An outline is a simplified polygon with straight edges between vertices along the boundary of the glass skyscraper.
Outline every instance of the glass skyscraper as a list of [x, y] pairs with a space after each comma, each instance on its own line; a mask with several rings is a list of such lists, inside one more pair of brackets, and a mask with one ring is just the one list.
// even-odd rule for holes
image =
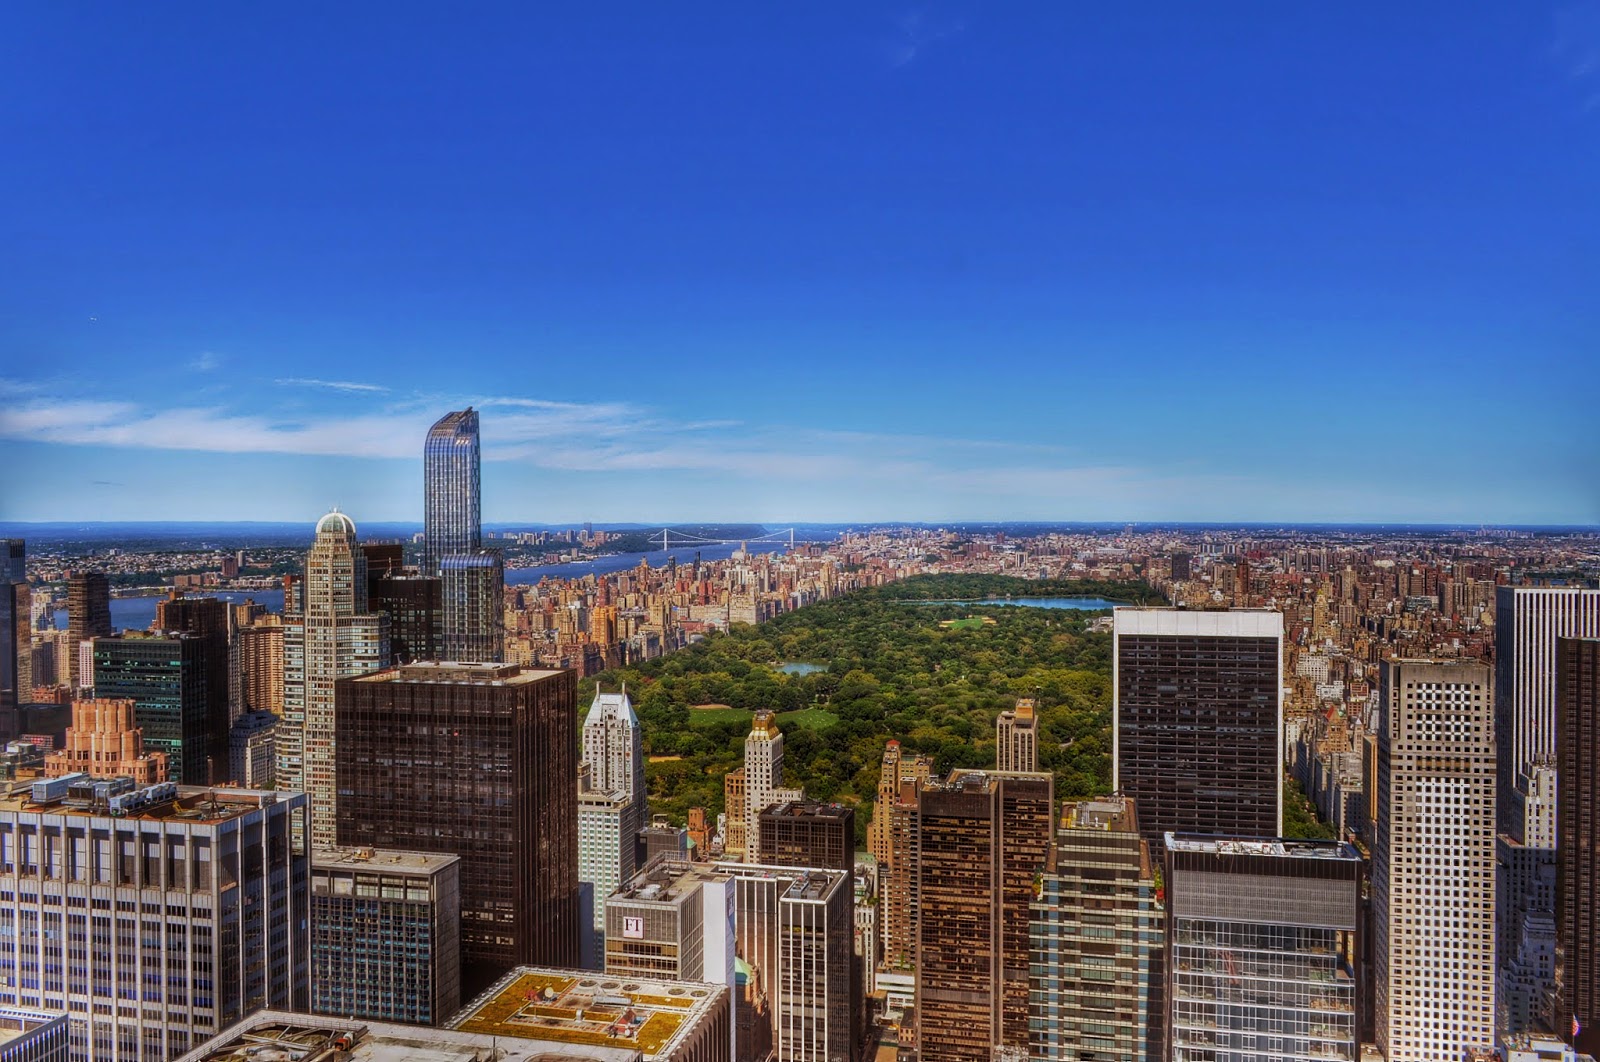
[[475, 553], [481, 548], [480, 461], [479, 416], [470, 406], [467, 410], [448, 413], [433, 425], [427, 436], [424, 453], [425, 529], [425, 571], [431, 575], [440, 569], [443, 558], [450, 555]]
[[477, 412], [471, 409], [448, 413], [431, 427], [424, 448], [425, 534], [424, 574], [441, 576], [444, 657], [459, 662], [499, 662], [503, 657], [503, 561], [498, 551], [483, 549], [481, 528], [479, 419]]

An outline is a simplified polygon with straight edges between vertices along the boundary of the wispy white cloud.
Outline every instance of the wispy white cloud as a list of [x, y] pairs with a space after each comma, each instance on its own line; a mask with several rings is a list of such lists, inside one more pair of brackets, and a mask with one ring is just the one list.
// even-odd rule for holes
[[200, 372], [212, 372], [222, 365], [223, 359], [219, 354], [209, 351], [203, 351], [188, 363], [188, 368], [193, 371]]
[[340, 458], [418, 460], [424, 434], [444, 409], [472, 405], [496, 411], [483, 419], [485, 461], [536, 472], [643, 478], [647, 483], [726, 481], [732, 494], [743, 497], [845, 497], [889, 499], [962, 499], [1010, 510], [1019, 498], [1042, 507], [1096, 498], [1139, 499], [1192, 496], [1205, 480], [1159, 476], [1151, 470], [1094, 459], [1053, 444], [908, 433], [820, 430], [707, 418], [679, 419], [624, 401], [575, 402], [501, 395], [472, 399], [440, 395], [392, 401], [357, 387], [341, 401], [339, 415], [310, 415], [296, 406], [280, 412], [244, 411], [195, 403], [169, 407], [132, 402], [61, 398], [39, 391], [0, 406], [0, 439], [25, 439], [53, 444], [237, 454], [268, 453]]
[[278, 378], [273, 382], [278, 385], [317, 388], [349, 393], [387, 393], [389, 388], [379, 385], [345, 381], [334, 381], [311, 378], [297, 378]]

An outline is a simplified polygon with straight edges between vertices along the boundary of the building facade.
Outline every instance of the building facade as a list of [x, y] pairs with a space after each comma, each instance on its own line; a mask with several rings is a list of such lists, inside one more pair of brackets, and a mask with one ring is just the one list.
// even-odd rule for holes
[[1029, 918], [1037, 876], [1052, 870], [1053, 778], [1050, 774], [956, 771], [942, 783], [928, 783], [919, 790], [919, 917], [916, 965], [916, 1046], [922, 1062], [989, 1062], [997, 1049], [1029, 1049]]
[[578, 877], [576, 683], [573, 672], [524, 669], [516, 665], [418, 662], [339, 682], [337, 742], [341, 791], [337, 830], [341, 845], [449, 853], [461, 857], [462, 950], [465, 990], [471, 992], [522, 962], [534, 962], [573, 967], [580, 961], [580, 928], [589, 924], [589, 913], [580, 911]]
[[1282, 833], [1281, 767], [1283, 618], [1279, 613], [1261, 610], [1194, 612], [1172, 609], [1124, 607], [1114, 611], [1113, 789], [1136, 800], [1142, 832], [1154, 846], [1166, 832], [1239, 837], [1276, 837]]
[[1354, 846], [1337, 842], [1239, 840], [1167, 836], [1165, 843], [1167, 922], [1165, 967], [1166, 1027], [1171, 1062], [1280, 1062], [1285, 1059], [1360, 1060], [1358, 1027], [1362, 862]]
[[746, 738], [743, 772], [744, 822], [744, 861], [754, 863], [762, 862], [759, 822], [760, 812], [779, 801], [803, 799], [803, 792], [783, 787], [784, 739], [773, 712], [759, 709], [755, 714], [751, 730]]
[[219, 784], [227, 779], [226, 732], [219, 743], [212, 733], [219, 723], [225, 727], [226, 705], [219, 708], [210, 700], [217, 689], [213, 677], [218, 668], [227, 669], [217, 642], [201, 635], [188, 633], [154, 634], [130, 631], [119, 636], [92, 640], [96, 697], [102, 699], [134, 701], [134, 718], [147, 747], [166, 756], [169, 779], [183, 785]]
[[109, 580], [105, 573], [96, 570], [70, 573], [67, 580], [68, 612], [68, 626], [64, 662], [58, 659], [58, 682], [74, 690], [78, 689], [80, 675], [77, 647], [85, 642], [98, 638], [111, 636], [114, 632], [110, 615], [110, 597]]
[[606, 899], [621, 885], [632, 879], [637, 870], [638, 833], [629, 828], [634, 819], [632, 803], [617, 792], [602, 792], [580, 787], [577, 800], [578, 840], [578, 880], [589, 902], [580, 965], [593, 969], [603, 968], [605, 947]]
[[286, 614], [284, 626], [284, 714], [275, 736], [279, 787], [304, 790], [311, 799], [312, 844], [318, 847], [334, 847], [337, 842], [337, 812], [335, 687], [338, 680], [375, 671], [388, 664], [387, 620], [368, 611], [365, 557], [358, 547], [356, 526], [349, 517], [334, 510], [317, 522], [314, 545], [308, 554], [298, 596], [300, 609]]
[[1557, 984], [1555, 1026], [1561, 1032], [1576, 1029], [1575, 1046], [1590, 1055], [1600, 1051], [1600, 956], [1595, 943], [1600, 940], [1600, 640], [1585, 638], [1559, 638], [1555, 663], [1559, 761], [1557, 827], [1558, 831], [1555, 918]]
[[1492, 1048], [1495, 1042], [1495, 852], [1496, 798], [1494, 721], [1488, 669], [1480, 664], [1391, 659], [1382, 663], [1378, 747], [1378, 804], [1372, 849], [1372, 897], [1374, 1000], [1377, 1043], [1390, 1062], [1457, 1062], [1469, 1048]]
[[504, 659], [504, 564], [499, 552], [483, 548], [481, 524], [479, 413], [470, 408], [447, 414], [432, 426], [424, 443], [425, 522], [423, 575], [441, 577], [442, 654], [445, 659], [463, 662], [496, 662]]
[[246, 788], [272, 789], [276, 787], [276, 734], [280, 717], [270, 712], [256, 711], [240, 715], [235, 721], [230, 731], [229, 743], [230, 777], [238, 784]]
[[808, 801], [785, 801], [770, 806], [759, 813], [760, 847], [768, 865], [814, 868], [853, 872], [855, 847], [855, 828], [854, 811], [845, 805]]
[[1600, 638], [1600, 590], [1568, 587], [1499, 586], [1495, 592], [1495, 718], [1499, 799], [1504, 830], [1520, 841], [1511, 813], [1515, 804], [1512, 792], [1533, 765], [1554, 765], [1556, 756], [1556, 642], [1558, 638]]
[[503, 559], [497, 550], [481, 550], [470, 554], [453, 554], [442, 558], [440, 572], [442, 602], [443, 654], [445, 659], [463, 662], [498, 662], [504, 657], [504, 576]]
[[303, 1009], [309, 1004], [309, 858], [294, 846], [295, 821], [308, 814], [305, 795], [159, 785], [97, 798], [95, 780], [59, 778], [20, 788], [0, 801], [0, 969], [12, 972], [0, 989], [0, 1007], [25, 1006], [69, 1013], [73, 1062], [165, 1062], [262, 1006]]
[[467, 410], [448, 413], [430, 428], [424, 446], [424, 575], [436, 572], [445, 556], [476, 552], [482, 545], [480, 514], [480, 459], [479, 416], [470, 406]]
[[[22, 635], [31, 633], [31, 618], [26, 589], [25, 541], [17, 538], [0, 538], [0, 713], [13, 711], [19, 704], [31, 701], [31, 678], [24, 681], [22, 661], [27, 650], [31, 648], [31, 636], [24, 642]], [[5, 721], [0, 720], [0, 733]]]
[[47, 778], [79, 773], [98, 778], [129, 777], [139, 786], [168, 781], [166, 753], [145, 750], [142, 733], [136, 722], [136, 702], [130, 699], [79, 699], [72, 704], [72, 724], [67, 729], [63, 747], [47, 755], [45, 768]]
[[0, 1007], [0, 1062], [71, 1062], [70, 1026], [66, 1013], [15, 1007]]
[[1031, 698], [1019, 698], [1014, 709], [1001, 712], [996, 721], [997, 755], [997, 769], [1003, 772], [1032, 772], [1038, 770], [1038, 719], [1035, 700]]
[[425, 1025], [440, 1025], [460, 1009], [460, 859], [452, 855], [349, 848], [315, 850], [311, 875], [311, 943], [312, 1011], [320, 1014]]
[[1138, 829], [1135, 804], [1127, 798], [1112, 796], [1065, 806], [1057, 836], [1056, 870], [1041, 876], [1037, 899], [1030, 905], [1030, 955], [1032, 970], [1029, 1027], [1029, 1058], [1041, 1062], [1071, 1062], [1090, 1058], [1113, 1062], [1164, 1062], [1160, 1033], [1163, 1023], [1164, 904], [1158, 897], [1157, 867]]
[[275, 615], [270, 620], [236, 630], [232, 665], [235, 685], [232, 714], [236, 717], [253, 712], [265, 711], [280, 716], [284, 713], [284, 630], [280, 617]]

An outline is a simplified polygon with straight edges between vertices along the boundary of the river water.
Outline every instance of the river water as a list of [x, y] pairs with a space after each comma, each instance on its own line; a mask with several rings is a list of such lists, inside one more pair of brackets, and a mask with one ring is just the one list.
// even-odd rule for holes
[[[506, 570], [507, 585], [533, 584], [545, 578], [572, 579], [593, 575], [613, 573], [636, 567], [642, 559], [654, 567], [662, 567], [675, 558], [680, 566], [692, 564], [697, 554], [705, 561], [726, 559], [740, 547], [736, 544], [714, 544], [697, 548], [675, 548], [670, 550], [606, 555], [583, 561]], [[157, 602], [165, 597], [165, 591], [150, 596], [113, 597], [110, 603], [112, 624], [115, 629], [146, 630], [154, 621]], [[191, 591], [197, 596], [215, 596], [231, 603], [240, 603], [250, 598], [274, 612], [282, 612], [284, 595], [281, 589], [243, 591]], [[759, 542], [749, 544], [748, 550], [753, 553], [777, 552], [787, 549], [787, 543]], [[57, 629], [65, 629], [68, 621], [65, 608], [54, 612]]]

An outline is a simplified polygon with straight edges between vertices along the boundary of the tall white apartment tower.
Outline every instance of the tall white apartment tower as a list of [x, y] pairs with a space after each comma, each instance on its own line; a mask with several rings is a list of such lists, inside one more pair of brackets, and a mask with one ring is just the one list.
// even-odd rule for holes
[[589, 767], [590, 787], [596, 791], [618, 793], [644, 807], [646, 794], [644, 756], [642, 745], [642, 730], [625, 689], [619, 693], [597, 693], [582, 728], [582, 763]]
[[1562, 587], [1498, 587], [1496, 591], [1496, 657], [1495, 696], [1499, 797], [1503, 829], [1517, 842], [1528, 843], [1511, 811], [1516, 805], [1511, 792], [1520, 785], [1524, 787], [1534, 765], [1555, 765], [1556, 641], [1558, 637], [1600, 638], [1600, 590]]
[[1489, 668], [1475, 663], [1398, 660], [1383, 662], [1377, 773], [1377, 815], [1372, 852], [1372, 904], [1376, 1039], [1389, 1062], [1459, 1062], [1468, 1048], [1492, 1048], [1495, 1043], [1495, 746]]
[[746, 802], [745, 806], [746, 830], [745, 863], [762, 863], [759, 824], [761, 812], [771, 805], [787, 800], [803, 799], [802, 791], [782, 788], [782, 773], [784, 741], [773, 712], [762, 710], [755, 713], [752, 728], [746, 739], [744, 760]]
[[318, 522], [313, 546], [307, 557], [300, 597], [303, 609], [284, 618], [284, 716], [276, 732], [278, 787], [304, 791], [310, 798], [312, 839], [317, 848], [337, 845], [335, 761], [335, 684], [338, 679], [362, 675], [386, 667], [389, 657], [387, 616], [368, 612], [366, 560], [357, 543], [356, 527], [349, 517], [334, 510]]

